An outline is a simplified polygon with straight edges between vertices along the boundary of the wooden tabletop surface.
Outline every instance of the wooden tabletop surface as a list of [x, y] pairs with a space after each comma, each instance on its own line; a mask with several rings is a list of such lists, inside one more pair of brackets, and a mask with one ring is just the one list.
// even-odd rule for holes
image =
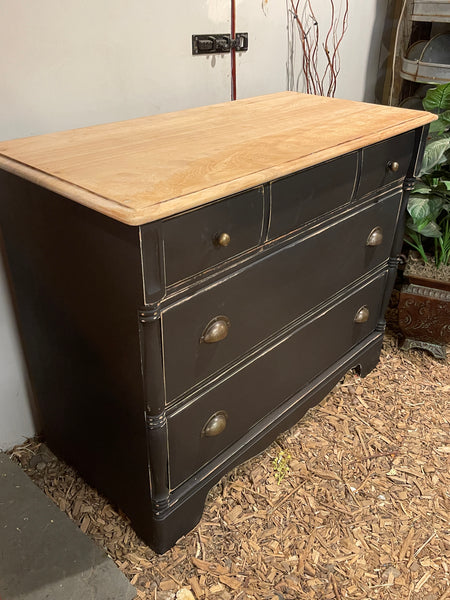
[[257, 185], [426, 124], [435, 119], [430, 113], [290, 92], [283, 92], [265, 96], [119, 122], [9, 141], [0, 142], [0, 167], [127, 224], [138, 225], [172, 215]]

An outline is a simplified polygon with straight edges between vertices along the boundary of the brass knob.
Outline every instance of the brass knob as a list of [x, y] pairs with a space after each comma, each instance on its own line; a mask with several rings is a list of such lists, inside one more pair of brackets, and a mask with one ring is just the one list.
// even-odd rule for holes
[[227, 423], [227, 414], [223, 411], [219, 411], [211, 416], [207, 422], [204, 426], [202, 432], [202, 436], [207, 437], [213, 437], [218, 435], [222, 433], [226, 427]]
[[388, 164], [388, 168], [393, 172], [397, 172], [398, 171], [400, 166], [398, 162], [394, 161], [390, 161]]
[[369, 317], [369, 310], [367, 306], [362, 306], [357, 312], [354, 318], [354, 322], [357, 323], [364, 323], [368, 321]]
[[231, 242], [231, 238], [229, 234], [225, 232], [217, 236], [216, 240], [217, 244], [223, 247], [227, 247], [230, 243]]
[[223, 316], [217, 316], [209, 322], [204, 331], [201, 337], [200, 341], [206, 343], [215, 343], [220, 341], [226, 338], [228, 334], [231, 323], [227, 317]]
[[369, 234], [368, 239], [367, 237], [366, 245], [372, 247], [381, 245], [383, 241], [383, 232], [382, 227], [378, 226], [374, 228], [373, 228]]

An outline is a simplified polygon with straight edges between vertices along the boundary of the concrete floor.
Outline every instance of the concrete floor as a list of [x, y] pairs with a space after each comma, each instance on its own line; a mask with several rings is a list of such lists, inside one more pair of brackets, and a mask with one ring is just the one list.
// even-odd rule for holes
[[4, 454], [0, 452], [0, 600], [132, 600], [137, 592], [110, 558], [89, 538], [48, 498], [34, 484], [23, 471]]

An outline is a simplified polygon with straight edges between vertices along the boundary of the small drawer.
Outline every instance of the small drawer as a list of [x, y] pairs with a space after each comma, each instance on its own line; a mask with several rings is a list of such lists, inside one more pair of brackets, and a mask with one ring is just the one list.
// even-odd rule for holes
[[168, 417], [170, 484], [173, 489], [245, 434], [253, 425], [305, 386], [310, 381], [332, 365], [373, 331], [380, 316], [381, 301], [386, 279], [386, 275], [381, 275], [336, 304], [330, 307], [293, 332], [283, 341], [191, 403], [181, 407]]
[[170, 402], [187, 390], [240, 356], [251, 348], [343, 289], [388, 258], [392, 245], [401, 196], [397, 194], [380, 202], [361, 208], [355, 213], [350, 213], [332, 226], [317, 230], [245, 268], [223, 281], [165, 310], [162, 316], [164, 339], [164, 361], [166, 377], [166, 400]]
[[263, 195], [263, 188], [259, 187], [175, 217], [164, 220], [161, 224], [162, 236], [164, 244], [166, 283], [169, 285], [211, 267], [259, 244], [262, 227], [264, 206]]
[[271, 183], [271, 216], [269, 232], [269, 239], [274, 239], [298, 228], [304, 224], [349, 202], [353, 191], [357, 170], [357, 153], [352, 153], [280, 179]]
[[414, 147], [415, 134], [414, 130], [368, 147], [363, 150], [362, 155], [362, 164], [361, 177], [357, 197], [360, 198], [367, 194], [405, 177], [410, 170], [410, 165]]

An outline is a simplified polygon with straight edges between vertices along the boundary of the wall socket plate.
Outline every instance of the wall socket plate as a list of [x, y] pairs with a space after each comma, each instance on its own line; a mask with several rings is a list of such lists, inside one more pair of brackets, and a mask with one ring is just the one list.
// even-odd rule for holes
[[230, 34], [198, 34], [192, 35], [192, 55], [205, 54], [218, 54], [229, 53], [233, 47], [238, 52], [248, 51], [248, 33], [236, 33], [235, 39], [232, 39]]

